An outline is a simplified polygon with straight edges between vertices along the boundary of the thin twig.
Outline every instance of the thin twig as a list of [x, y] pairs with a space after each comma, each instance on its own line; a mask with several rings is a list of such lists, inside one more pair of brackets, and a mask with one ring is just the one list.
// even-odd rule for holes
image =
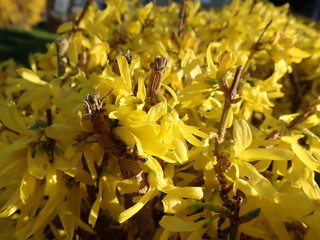
[[238, 88], [238, 85], [244, 68], [243, 66], [239, 66], [236, 71], [231, 87], [227, 91], [225, 97], [225, 101], [222, 115], [219, 127], [218, 134], [218, 140], [219, 144], [223, 142], [224, 140], [226, 129], [229, 118], [229, 113], [231, 109], [231, 105], [234, 103]]
[[238, 190], [236, 198], [237, 199], [235, 204], [235, 208], [231, 218], [230, 221], [229, 238], [227, 239], [232, 240], [236, 240], [237, 238], [239, 227], [241, 223], [240, 222], [240, 217], [239, 217], [241, 202], [242, 204], [243, 199], [239, 194], [239, 190]]
[[69, 46], [68, 45], [68, 41], [65, 37], [64, 39], [57, 40], [54, 42], [56, 47], [57, 61], [57, 72], [58, 76], [61, 76], [65, 74], [65, 62], [64, 60], [66, 52]]
[[260, 50], [260, 46], [262, 38], [269, 27], [271, 25], [272, 21], [271, 19], [263, 30], [258, 39], [253, 45], [251, 49], [250, 55], [249, 56], [244, 66], [244, 72], [246, 72], [249, 65], [249, 63], [252, 58], [256, 52]]
[[230, 168], [230, 163], [226, 157], [222, 155], [222, 143], [223, 143], [225, 139], [225, 135], [231, 109], [232, 104], [236, 103], [238, 99], [235, 99], [238, 89], [239, 82], [243, 71], [243, 66], [239, 66], [236, 71], [231, 87], [226, 90], [225, 95], [225, 101], [223, 111], [220, 122], [218, 130], [218, 135], [215, 144], [215, 150], [214, 152], [217, 160], [217, 164], [215, 165], [215, 169], [216, 175], [220, 184], [224, 185], [226, 184], [226, 180], [223, 174], [225, 172]]
[[[318, 100], [315, 101], [315, 102], [311, 103], [307, 109], [302, 113], [300, 114], [295, 118], [287, 125], [287, 129], [291, 131], [295, 129], [297, 126], [298, 125], [304, 121], [313, 114], [317, 111], [316, 103], [316, 101], [320, 101]], [[279, 130], [274, 130], [266, 137], [267, 141], [269, 139], [278, 139], [282, 136], [282, 132]]]
[[252, 4], [251, 5], [250, 9], [249, 14], [251, 14], [255, 6], [258, 2], [258, 0], [254, 0]]
[[301, 123], [305, 120], [310, 116], [315, 113], [317, 109], [315, 104], [311, 104], [306, 110], [291, 121], [287, 126], [287, 127], [289, 130], [293, 130], [297, 125]]
[[293, 88], [293, 93], [291, 111], [296, 113], [303, 100], [303, 95], [301, 90], [301, 86], [298, 78], [298, 74], [296, 68], [294, 64], [291, 64], [292, 71], [290, 75], [289, 73], [289, 78], [292, 86]]
[[85, 5], [82, 11], [81, 12], [81, 13], [78, 19], [74, 21], [74, 25], [76, 26], [80, 26], [79, 25], [81, 21], [84, 17], [86, 13], [87, 12], [89, 7], [91, 4], [93, 0], [87, 0]]
[[178, 35], [181, 36], [182, 36], [184, 30], [184, 26], [186, 17], [186, 0], [181, 0], [180, 10], [179, 15], [179, 20], [180, 18], [179, 24]]
[[[48, 156], [50, 164], [51, 163], [54, 161], [54, 150], [55, 140], [51, 138], [47, 137], [47, 144], [46, 149]], [[47, 125], [48, 127], [52, 125], [53, 121], [52, 116], [52, 111], [51, 109], [47, 109], [46, 111]]]

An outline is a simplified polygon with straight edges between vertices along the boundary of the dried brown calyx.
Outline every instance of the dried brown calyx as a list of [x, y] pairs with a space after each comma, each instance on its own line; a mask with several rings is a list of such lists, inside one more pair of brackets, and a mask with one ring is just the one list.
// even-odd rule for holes
[[106, 96], [100, 99], [100, 95], [99, 92], [95, 92], [95, 94], [93, 95], [89, 93], [90, 94], [87, 94], [85, 102], [86, 106], [86, 112], [88, 113], [83, 114], [84, 121], [85, 120], [93, 119], [95, 116], [100, 114], [104, 112], [105, 111], [103, 107], [104, 107], [104, 99], [110, 95], [113, 90], [113, 88]]
[[150, 105], [155, 105], [158, 101], [157, 95], [159, 94], [164, 74], [166, 69], [168, 69], [167, 65], [169, 61], [169, 58], [164, 57], [160, 56], [157, 56], [154, 62], [149, 65], [152, 70], [150, 77], [149, 83], [147, 89], [147, 100]]
[[148, 158], [144, 158], [139, 156], [121, 140], [116, 138], [113, 133], [110, 126], [112, 125], [111, 121], [108, 117], [103, 114], [105, 112], [104, 105], [105, 107], [104, 99], [111, 94], [112, 89], [106, 96], [100, 99], [99, 93], [97, 91], [94, 95], [90, 94], [87, 95], [85, 103], [86, 107], [86, 112], [83, 116], [84, 120], [91, 120], [92, 123], [95, 130], [95, 138], [105, 152], [109, 154], [117, 157], [119, 162], [120, 168], [124, 178], [135, 178], [139, 181], [142, 181], [141, 177], [142, 171], [137, 161], [146, 162]]

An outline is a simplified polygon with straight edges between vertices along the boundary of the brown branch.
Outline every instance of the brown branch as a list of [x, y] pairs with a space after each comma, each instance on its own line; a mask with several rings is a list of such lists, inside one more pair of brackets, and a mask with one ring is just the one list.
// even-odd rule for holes
[[310, 116], [316, 112], [317, 108], [316, 109], [316, 104], [311, 104], [306, 110], [291, 121], [287, 126], [287, 127], [289, 130], [293, 130], [297, 125], [301, 123], [305, 120]]
[[[304, 121], [313, 114], [317, 111], [316, 103], [314, 103], [319, 100], [316, 100], [315, 102], [311, 103], [307, 109], [302, 113], [300, 114], [295, 118], [287, 125], [287, 129], [291, 131], [295, 129], [298, 125]], [[279, 130], [273, 130], [266, 138], [266, 140], [271, 139], [279, 139], [282, 135], [283, 133]]]
[[135, 178], [142, 183], [141, 186], [145, 192], [145, 180], [142, 175], [143, 172], [137, 161], [138, 160], [144, 162], [148, 160], [139, 156], [122, 141], [116, 138], [113, 133], [111, 127], [111, 121], [108, 117], [104, 115], [105, 109], [103, 100], [112, 93], [112, 89], [106, 96], [101, 99], [99, 97], [99, 93], [95, 93], [95, 95], [88, 94], [85, 101], [87, 113], [83, 114], [83, 118], [87, 120], [91, 119], [92, 124], [95, 131], [95, 137], [97, 141], [105, 152], [118, 158], [120, 169], [124, 178]]
[[[47, 137], [46, 151], [48, 155], [49, 161], [51, 163], [53, 163], [54, 159], [54, 152], [55, 140], [51, 138]], [[46, 111], [47, 125], [47, 126], [51, 126], [53, 122], [52, 115], [52, 111], [51, 109], [47, 109]]]
[[[145, 175], [137, 160], [144, 162], [148, 159], [140, 157], [122, 141], [116, 138], [113, 133], [111, 127], [111, 120], [104, 114], [105, 110], [103, 101], [107, 96], [111, 94], [112, 90], [100, 100], [98, 92], [93, 96], [90, 94], [87, 95], [85, 103], [86, 105], [87, 113], [83, 115], [83, 118], [92, 122], [95, 133], [95, 138], [103, 150], [108, 154], [117, 157], [120, 169], [124, 179], [135, 178], [140, 184], [140, 188], [137, 193], [127, 194], [125, 196], [126, 207], [133, 206], [132, 197], [145, 194], [148, 190], [149, 184]], [[151, 239], [155, 230], [155, 225], [152, 216], [152, 209], [150, 204], [148, 204], [139, 211], [141, 212], [136, 217], [137, 227], [142, 221], [142, 219], [149, 219], [149, 226], [150, 230], [146, 231], [142, 228], [138, 228], [141, 239]]]
[[303, 101], [303, 94], [302, 94], [300, 82], [298, 78], [298, 74], [296, 68], [294, 64], [291, 64], [292, 70], [293, 71], [289, 74], [289, 78], [293, 89], [292, 101], [291, 112], [298, 112], [296, 111], [300, 108], [299, 107]]
[[79, 26], [80, 23], [82, 19], [83, 19], [89, 8], [89, 7], [93, 1], [94, 0], [87, 0], [85, 5], [82, 11], [81, 12], [81, 13], [78, 19], [74, 21], [74, 25], [77, 26]]
[[235, 99], [238, 89], [239, 82], [244, 68], [243, 66], [239, 66], [236, 71], [232, 84], [230, 88], [226, 90], [224, 107], [221, 119], [219, 126], [218, 135], [218, 143], [221, 144], [224, 140], [227, 125], [229, 118], [229, 113], [231, 109], [232, 104], [236, 103], [236, 99]]
[[271, 19], [263, 30], [258, 39], [253, 45], [251, 49], [250, 55], [249, 56], [244, 66], [244, 72], [246, 72], [249, 65], [249, 63], [252, 58], [256, 52], [260, 50], [261, 42], [262, 38], [269, 27], [271, 25], [272, 21]]
[[243, 199], [240, 194], [244, 194], [238, 190], [237, 192], [235, 205], [234, 208], [235, 208], [233, 213], [230, 219], [229, 239], [230, 240], [236, 240], [240, 224], [241, 224], [240, 221], [239, 212], [240, 214], [240, 207], [242, 203]]
[[222, 145], [225, 139], [226, 128], [229, 120], [229, 116], [231, 109], [231, 105], [238, 101], [235, 99], [238, 89], [238, 87], [241, 76], [243, 70], [243, 66], [239, 66], [236, 71], [231, 87], [225, 90], [225, 101], [220, 123], [219, 125], [218, 134], [215, 144], [215, 148], [214, 152], [217, 160], [217, 164], [214, 167], [217, 178], [221, 186], [220, 196], [224, 203], [228, 206], [229, 200], [228, 196], [225, 193], [227, 188], [227, 181], [223, 174], [229, 169], [231, 165], [227, 157], [222, 154]]
[[180, 21], [179, 22], [178, 36], [182, 36], [184, 29], [185, 22], [186, 16], [186, 0], [181, 0], [179, 16]]

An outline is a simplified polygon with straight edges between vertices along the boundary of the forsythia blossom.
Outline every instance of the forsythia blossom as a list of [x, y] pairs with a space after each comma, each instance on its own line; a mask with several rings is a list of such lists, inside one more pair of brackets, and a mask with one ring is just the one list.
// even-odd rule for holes
[[31, 68], [17, 67], [12, 59], [0, 64], [0, 239], [92, 239], [108, 237], [114, 239], [314, 239], [319, 236], [320, 192], [318, 175], [320, 171], [319, 85], [320, 77], [320, 35], [312, 25], [288, 14], [289, 5], [277, 7], [263, 1], [237, 0], [219, 10], [203, 10], [199, 1], [184, 1], [180, 4], [173, 2], [165, 6], [158, 6], [151, 2], [143, 7], [138, 1], [108, 0], [106, 10], [97, 10], [94, 3], [79, 11], [74, 20], [63, 24], [58, 28], [59, 38], [48, 46], [47, 52], [34, 54], [30, 59]]

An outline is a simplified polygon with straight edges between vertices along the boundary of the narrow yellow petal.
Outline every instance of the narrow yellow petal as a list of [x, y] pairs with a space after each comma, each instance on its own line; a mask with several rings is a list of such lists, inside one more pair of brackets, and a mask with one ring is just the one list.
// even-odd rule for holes
[[182, 197], [172, 194], [167, 194], [162, 200], [164, 210], [162, 210], [166, 213], [171, 214], [175, 214], [180, 208], [182, 200]]
[[14, 131], [24, 135], [29, 135], [30, 133], [26, 126], [26, 124], [20, 113], [19, 113], [16, 105], [13, 101], [8, 103], [1, 103], [0, 106], [0, 121], [8, 128]]
[[119, 214], [125, 211], [124, 207], [121, 205], [117, 196], [117, 194], [118, 194], [116, 190], [117, 181], [113, 176], [109, 176], [108, 174], [107, 179], [104, 183], [105, 184], [104, 188], [103, 197], [101, 205], [105, 208], [107, 209], [111, 216], [114, 220], [118, 220], [118, 216], [121, 215]]
[[36, 185], [36, 179], [32, 175], [27, 172], [26, 171], [22, 179], [20, 187], [20, 195], [21, 201], [25, 204], [30, 197], [31, 197], [34, 192]]
[[139, 191], [140, 183], [134, 179], [125, 179], [121, 181], [120, 180], [117, 186], [117, 189], [122, 196], [124, 194], [135, 193]]
[[312, 212], [313, 210], [313, 202], [309, 197], [304, 194], [299, 192], [295, 193], [284, 192], [278, 194], [275, 200], [276, 203], [280, 205], [280, 207], [282, 207], [284, 214], [284, 215], [288, 216], [299, 219], [302, 216], [306, 216]]
[[189, 198], [199, 200], [203, 197], [203, 191], [202, 187], [180, 187], [172, 186], [168, 186], [160, 190], [166, 193], [175, 195], [179, 196], [183, 198]]
[[163, 217], [159, 223], [161, 227], [162, 227], [167, 230], [175, 232], [193, 232], [199, 229], [204, 223], [203, 221], [195, 222], [185, 221], [178, 217], [174, 216], [163, 216]]
[[40, 85], [47, 85], [48, 83], [40, 79], [40, 78], [37, 74], [30, 70], [25, 68], [19, 68], [21, 69], [17, 69], [18, 74], [23, 78], [28, 81], [35, 84]]
[[302, 188], [307, 196], [311, 199], [318, 200], [320, 200], [320, 190], [319, 186], [315, 180], [314, 175], [315, 177], [314, 170], [313, 172], [310, 168], [306, 167], [303, 171], [303, 174], [300, 179], [301, 179], [301, 182]]
[[104, 180], [102, 177], [99, 181], [99, 190], [98, 195], [94, 203], [91, 208], [89, 215], [88, 223], [94, 228], [96, 221], [98, 217], [100, 208], [100, 204], [102, 200], [102, 195], [104, 186], [103, 182]]
[[[254, 190], [260, 195], [266, 198], [272, 199], [276, 196], [277, 192], [276, 190], [269, 181], [258, 172], [253, 165], [247, 162], [243, 161], [239, 161], [237, 162], [239, 169], [239, 174], [241, 178], [244, 177], [250, 179], [246, 181], [242, 180], [244, 182], [249, 186], [250, 186], [250, 189], [246, 189], [251, 191], [247, 193], [244, 188], [243, 190], [247, 195], [252, 194], [252, 190]], [[240, 190], [242, 190], [241, 187]]]
[[47, 154], [36, 154], [35, 157], [32, 157], [32, 154], [30, 148], [28, 151], [27, 159], [28, 165], [28, 169], [29, 173], [36, 177], [38, 179], [43, 179], [46, 174], [46, 170], [44, 168], [44, 164], [48, 161], [48, 157]]
[[222, 43], [215, 42], [211, 42], [213, 43], [210, 43], [208, 47], [206, 52], [206, 56], [207, 64], [212, 73], [214, 73], [214, 76], [212, 77], [215, 77], [215, 75], [218, 70], [217, 66], [215, 64], [214, 66], [214, 61], [213, 61], [211, 52], [213, 47], [217, 47]]
[[141, 100], [142, 101], [144, 101], [146, 97], [146, 88], [144, 83], [144, 79], [141, 77], [139, 78], [138, 79], [138, 85], [137, 98]]
[[166, 109], [165, 108], [166, 106], [164, 102], [160, 102], [150, 108], [148, 112], [146, 117], [146, 121], [155, 122], [159, 120], [164, 113]]
[[200, 66], [200, 61], [196, 59], [195, 55], [193, 50], [189, 49], [188, 49], [185, 55], [182, 59], [181, 61], [181, 65], [185, 72], [193, 79], [198, 75], [202, 73]]
[[0, 209], [0, 216], [1, 218], [5, 217], [9, 217], [10, 216], [17, 211], [21, 203], [20, 196], [20, 189], [17, 188], [16, 190], [10, 197], [2, 206]]
[[236, 119], [233, 126], [233, 135], [234, 141], [235, 155], [238, 156], [238, 154], [242, 153], [243, 151], [251, 145], [252, 141], [252, 136], [250, 128], [248, 124], [245, 120], [241, 119]]
[[264, 160], [290, 160], [292, 159], [294, 155], [292, 151], [291, 150], [279, 147], [274, 147], [270, 148], [260, 148], [248, 149], [238, 155], [238, 157], [242, 159], [247, 161]]
[[81, 130], [82, 131], [80, 127], [69, 125], [61, 123], [55, 123], [45, 129], [45, 132], [47, 136], [53, 139], [60, 140], [73, 140], [74, 137], [81, 134]]
[[311, 155], [307, 150], [297, 143], [293, 143], [291, 146], [293, 151], [298, 158], [307, 166], [313, 170], [320, 173], [320, 162]]
[[132, 90], [131, 75], [130, 77], [129, 67], [128, 63], [125, 57], [121, 55], [120, 54], [117, 58], [117, 60], [121, 76], [123, 77], [125, 83], [128, 88], [129, 92], [130, 91]]
[[57, 212], [59, 216], [61, 222], [66, 234], [66, 240], [70, 240], [73, 239], [74, 232], [75, 228], [75, 225], [74, 216], [73, 216], [71, 211], [69, 210], [64, 202], [61, 202], [57, 207]]
[[138, 202], [134, 205], [128, 209], [127, 209], [121, 213], [118, 217], [119, 224], [124, 222], [130, 218], [140, 210], [150, 199], [154, 194], [155, 190], [155, 188], [150, 188], [146, 194], [142, 196]]

